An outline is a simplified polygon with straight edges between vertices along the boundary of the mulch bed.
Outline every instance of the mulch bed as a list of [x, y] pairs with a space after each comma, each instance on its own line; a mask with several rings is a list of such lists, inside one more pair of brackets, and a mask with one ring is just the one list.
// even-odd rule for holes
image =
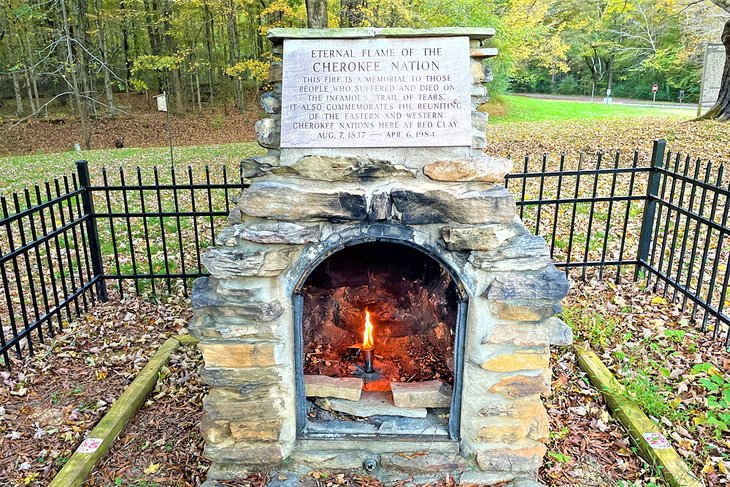
[[551, 394], [546, 400], [550, 421], [550, 436], [547, 455], [539, 477], [540, 481], [549, 486], [614, 486], [625, 480], [630, 485], [663, 485], [658, 473], [635, 454], [625, 430], [610, 414], [600, 393], [591, 385], [585, 373], [578, 367], [576, 357], [570, 346], [556, 351], [552, 355], [553, 375]]
[[723, 345], [726, 329], [719, 334], [722, 339], [712, 339], [713, 319], [708, 322], [709, 332], [702, 332], [700, 328], [703, 322], [701, 312], [693, 318], [690, 307], [683, 309], [681, 300], [672, 303], [672, 292], [646, 285], [646, 281], [623, 281], [618, 286], [610, 279], [590, 279], [573, 289], [566, 303], [564, 318], [577, 332], [576, 343], [582, 342], [592, 347], [627, 390], [627, 394], [639, 404], [649, 417], [653, 419], [696, 475], [712, 486], [730, 485], [730, 418], [718, 426], [710, 418], [719, 418], [729, 410], [722, 406], [710, 406], [710, 397], [720, 398], [723, 393], [721, 383], [725, 386], [725, 395], [730, 396], [730, 354]]
[[161, 485], [196, 486], [204, 482], [209, 464], [202, 456], [204, 441], [198, 429], [203, 415], [202, 400], [208, 389], [201, 381], [197, 371], [202, 364], [201, 354], [195, 348], [183, 346], [171, 355], [169, 364], [162, 369], [157, 386], [150, 394], [145, 404], [125, 428], [104, 460], [98, 464], [85, 486], [132, 485], [154, 482]]
[[168, 337], [186, 326], [190, 315], [188, 303], [179, 298], [170, 298], [164, 302], [153, 303], [144, 299], [112, 300], [108, 303], [96, 306], [87, 314], [65, 326], [65, 330], [50, 341], [46, 338], [46, 348], [38, 347], [33, 358], [12, 363], [12, 372], [0, 371], [0, 485], [47, 485], [124, 389], [144, 366], [149, 358]]

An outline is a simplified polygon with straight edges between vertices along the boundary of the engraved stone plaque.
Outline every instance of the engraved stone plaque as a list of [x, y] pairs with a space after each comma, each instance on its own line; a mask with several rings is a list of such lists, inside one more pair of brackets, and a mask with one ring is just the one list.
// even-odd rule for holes
[[703, 105], [712, 105], [717, 102], [722, 84], [722, 76], [726, 57], [724, 45], [720, 44], [708, 44], [705, 53], [702, 86], [702, 91], [700, 95], [700, 103]]
[[467, 37], [442, 38], [399, 38], [284, 40], [281, 136], [281, 148], [390, 147], [436, 147], [471, 146], [471, 122], [469, 41]]

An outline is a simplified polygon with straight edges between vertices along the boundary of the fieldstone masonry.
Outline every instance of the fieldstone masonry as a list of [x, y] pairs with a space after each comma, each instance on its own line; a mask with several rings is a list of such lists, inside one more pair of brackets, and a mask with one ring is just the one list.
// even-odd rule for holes
[[[535, 477], [547, 448], [548, 417], [540, 395], [550, 392], [549, 346], [568, 344], [573, 339], [569, 328], [553, 315], [561, 311], [560, 301], [568, 291], [566, 276], [552, 265], [544, 239], [530, 235], [516, 215], [514, 198], [502, 187], [503, 177], [512, 167], [511, 161], [484, 155], [487, 115], [478, 109], [488, 99], [485, 84], [492, 76], [481, 60], [497, 53], [482, 44], [495, 33], [490, 29], [451, 28], [430, 30], [386, 29], [346, 29], [316, 30], [272, 29], [269, 34], [275, 56], [282, 57], [284, 39], [427, 37], [469, 37], [471, 69], [461, 81], [470, 85], [472, 108], [472, 147], [453, 147], [280, 149], [282, 61], [272, 61], [269, 80], [273, 89], [260, 98], [267, 117], [256, 124], [258, 141], [269, 153], [244, 160], [245, 171], [252, 184], [236, 198], [229, 226], [218, 234], [216, 246], [203, 254], [203, 262], [212, 276], [196, 280], [193, 291], [194, 316], [189, 331], [199, 338], [205, 364], [200, 374], [211, 389], [204, 401], [205, 416], [201, 428], [207, 444], [205, 455], [213, 462], [209, 479], [231, 478], [255, 468], [284, 465], [288, 468], [357, 469], [372, 460], [388, 479], [462, 473], [462, 483], [485, 483]], [[294, 345], [293, 291], [304, 271], [317, 263], [326, 252], [347, 242], [380, 240], [409, 242], [441, 257], [459, 279], [469, 296], [465, 340], [460, 440], [454, 442], [311, 440], [297, 438]], [[423, 452], [419, 455], [402, 455], [398, 452]]]

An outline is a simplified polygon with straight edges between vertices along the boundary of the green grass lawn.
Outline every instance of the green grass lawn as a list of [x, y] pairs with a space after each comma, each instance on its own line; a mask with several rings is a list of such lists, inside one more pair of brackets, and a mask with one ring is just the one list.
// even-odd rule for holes
[[[155, 165], [164, 166], [169, 164], [169, 149], [165, 147], [110, 149], [85, 151], [80, 154], [73, 152], [4, 157], [0, 158], [0, 194], [5, 194], [71, 172], [77, 159], [82, 158], [88, 160], [93, 175], [99, 173], [101, 167], [116, 169], [119, 165], [131, 170], [138, 166], [147, 169]], [[543, 100], [519, 96], [496, 96], [486, 107], [490, 115], [490, 122], [494, 125], [505, 125], [523, 122], [551, 122], [563, 120], [601, 120], [644, 117], [664, 118], [674, 120], [692, 117], [691, 111], [678, 109], [637, 107], [622, 105], [607, 105], [568, 101]], [[183, 168], [189, 164], [198, 167], [208, 164], [212, 166], [235, 163], [245, 157], [265, 153], [254, 141], [240, 143], [178, 147], [174, 149], [175, 164]], [[566, 124], [566, 133], [571, 132]]]
[[533, 122], [586, 119], [610, 119], [644, 117], [656, 117], [678, 119], [687, 119], [692, 118], [694, 114], [691, 110], [672, 108], [643, 107], [612, 104], [590, 103], [573, 101], [547, 100], [511, 95], [495, 96], [487, 106], [487, 111], [490, 115], [490, 123], [499, 124], [507, 124], [521, 122]]
[[[76, 159], [86, 159], [89, 163], [92, 175], [98, 174], [103, 166], [115, 171], [120, 165], [131, 171], [138, 166], [147, 169], [153, 166], [167, 166], [170, 162], [169, 147], [147, 147], [143, 148], [110, 149], [83, 151], [80, 155], [73, 151], [59, 153], [4, 157], [0, 159], [0, 194], [6, 194], [66, 174], [70, 174], [74, 167]], [[206, 165], [218, 166], [235, 163], [248, 156], [261, 154], [265, 151], [254, 141], [245, 143], [174, 147], [174, 159], [176, 166], [183, 168], [188, 165], [199, 167]]]

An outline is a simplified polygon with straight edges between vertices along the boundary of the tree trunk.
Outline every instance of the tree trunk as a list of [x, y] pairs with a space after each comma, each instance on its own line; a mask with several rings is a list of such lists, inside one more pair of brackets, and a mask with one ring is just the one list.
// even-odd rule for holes
[[122, 20], [121, 34], [122, 34], [123, 47], [125, 70], [125, 88], [128, 93], [129, 85], [131, 77], [131, 60], [129, 54], [129, 36], [127, 28], [127, 23], [125, 3], [123, 0], [120, 4], [120, 8]]
[[198, 111], [202, 112], [201, 90], [200, 87], [199, 70], [196, 68], [194, 76], [195, 82], [195, 86], [197, 99]]
[[27, 92], [28, 98], [31, 108], [32, 113], [36, 115], [38, 110], [33, 96], [31, 79], [28, 72], [28, 69], [24, 69], [24, 76], [26, 83]]
[[314, 29], [323, 29], [328, 27], [327, 0], [305, 0], [306, 6], [308, 27]]
[[[229, 65], [234, 66], [239, 60], [239, 37], [235, 2], [231, 0], [229, 1], [228, 10], [227, 23], [228, 37]], [[233, 82], [235, 103], [239, 110], [243, 112], [244, 110], [243, 89], [242, 82], [234, 77]]]
[[185, 111], [184, 103], [184, 95], [181, 78], [181, 69], [172, 69], [173, 87], [174, 94], [175, 112], [181, 115]]
[[364, 0], [341, 0], [340, 27], [361, 27], [364, 21], [363, 8], [365, 4]]
[[88, 124], [87, 116], [79, 87], [78, 79], [76, 74], [77, 70], [76, 61], [72, 46], [71, 34], [68, 19], [65, 0], [60, 0], [62, 15], [63, 28], [66, 40], [66, 46], [68, 59], [71, 66], [70, 72], [71, 78], [71, 86], [74, 96], [76, 112], [80, 120], [82, 136], [84, 139], [84, 145], [87, 150], [91, 149], [90, 143], [91, 139], [91, 131]]
[[144, 0], [145, 16], [145, 22], [150, 44], [151, 55], [160, 55], [160, 44], [156, 27], [156, 19], [153, 21], [152, 15], [157, 12], [154, 4], [150, 4], [149, 0]]
[[[158, 12], [157, 3], [152, 3], [148, 0], [143, 0], [145, 12], [145, 22], [150, 44], [150, 54], [155, 55], [159, 55], [161, 49], [159, 36], [159, 32], [157, 26]], [[157, 91], [161, 92], [163, 88], [163, 83], [160, 75], [156, 75]], [[156, 18], [152, 18], [154, 12]]]
[[106, 43], [106, 37], [103, 24], [101, 18], [102, 9], [100, 0], [95, 0], [96, 19], [100, 53], [101, 54], [102, 68], [104, 75], [104, 89], [109, 112], [110, 116], [114, 117], [116, 114], [116, 109], [114, 105], [112, 86], [110, 75], [111, 66], [109, 66]]
[[614, 62], [613, 58], [612, 58], [608, 60], [607, 65], [608, 78], [607, 87], [607, 95], [612, 89], [612, 87], [614, 70], [613, 68]]
[[700, 120], [713, 119], [724, 121], [730, 121], [730, 20], [728, 20], [724, 27], [721, 39], [725, 48], [726, 58], [722, 78], [721, 86], [717, 102], [709, 111], [699, 118]]
[[18, 77], [18, 73], [15, 71], [11, 71], [11, 75], [13, 83], [14, 90], [16, 102], [16, 116], [21, 117], [24, 110], [22, 98], [20, 85]]
[[[89, 57], [86, 50], [81, 47], [89, 48], [90, 44], [87, 37], [87, 32], [89, 31], [88, 20], [88, 4], [87, 0], [77, 0], [69, 2], [71, 14], [71, 19], [76, 24], [71, 27], [71, 35], [76, 41], [74, 44], [75, 57], [78, 64], [78, 76], [81, 84], [83, 96], [93, 97], [96, 91], [93, 74], [89, 67]], [[95, 104], [91, 104], [95, 117], [96, 115], [96, 108]]]
[[29, 75], [33, 90], [33, 95], [35, 100], [35, 104], [40, 111], [41, 104], [37, 84], [37, 77], [34, 64], [35, 62], [33, 54], [33, 48], [30, 39], [29, 31], [26, 31], [26, 42], [27, 52], [29, 63]]
[[[37, 113], [37, 108], [32, 89], [31, 77], [29, 72], [32, 68], [33, 60], [32, 53], [30, 46], [26, 46], [19, 34], [17, 38], [18, 43], [17, 48], [19, 55], [25, 55], [25, 59], [23, 62], [23, 67], [22, 74], [25, 82], [27, 95], [31, 111], [31, 116], [35, 116]], [[27, 38], [27, 30], [26, 32], [26, 40]]]
[[204, 9], [204, 15], [205, 37], [208, 62], [209, 103], [212, 107], [214, 100], [214, 65], [215, 65], [213, 56], [212, 41], [213, 22], [214, 22], [213, 16], [208, 7], [207, 2], [204, 1], [203, 5]]

